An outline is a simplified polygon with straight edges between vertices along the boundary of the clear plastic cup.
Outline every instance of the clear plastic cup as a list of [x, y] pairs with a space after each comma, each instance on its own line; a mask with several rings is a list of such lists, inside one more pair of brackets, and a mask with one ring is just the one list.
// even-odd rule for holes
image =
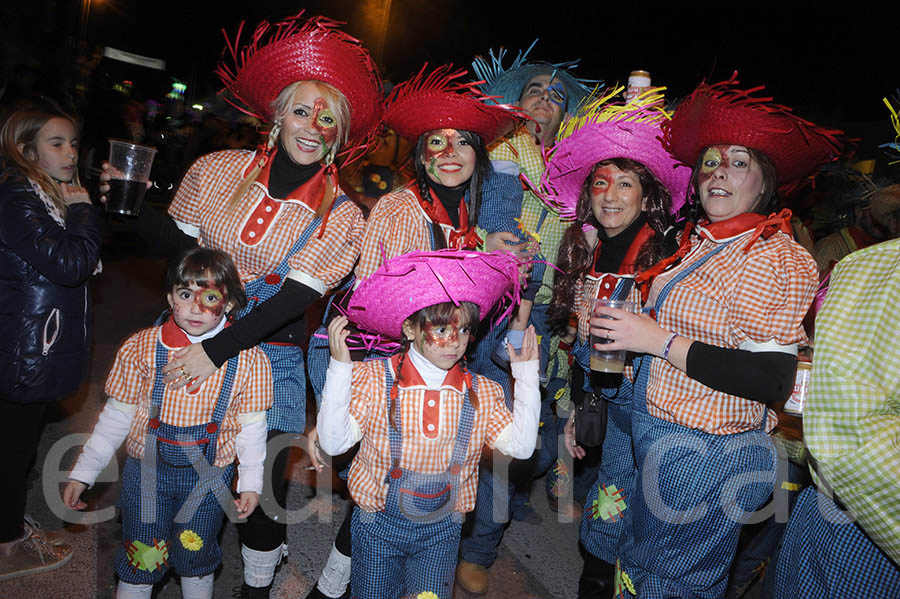
[[110, 147], [109, 161], [111, 178], [106, 207], [107, 211], [127, 215], [137, 216], [141, 209], [154, 158], [157, 151], [155, 148], [132, 143], [125, 140], [109, 139]]
[[[596, 346], [614, 342], [601, 335], [590, 334], [590, 367], [592, 371], [610, 373], [623, 373], [627, 350], [605, 351]], [[599, 306], [620, 309], [636, 314], [640, 306], [634, 302], [608, 299], [595, 299], [592, 303], [592, 314], [596, 314], [595, 308]], [[597, 316], [603, 318], [612, 318], [607, 316], [598, 315]]]

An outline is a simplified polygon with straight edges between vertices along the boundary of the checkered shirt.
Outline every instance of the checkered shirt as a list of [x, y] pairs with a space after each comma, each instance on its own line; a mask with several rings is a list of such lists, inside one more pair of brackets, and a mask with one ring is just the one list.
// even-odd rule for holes
[[860, 250], [840, 261], [833, 271], [828, 295], [816, 321], [816, 346], [809, 398], [804, 408], [804, 439], [818, 466], [812, 477], [821, 490], [833, 487], [835, 494], [856, 518], [858, 524], [893, 561], [900, 565], [900, 451], [897, 444], [900, 431], [900, 322], [896, 310], [900, 302], [900, 243], [898, 239]]
[[[548, 262], [556, 263], [559, 246], [568, 223], [561, 221], [559, 215], [530, 191], [526, 190], [523, 195], [521, 220], [528, 231], [540, 234], [541, 253]], [[527, 128], [523, 126], [511, 135], [496, 142], [488, 149], [491, 160], [516, 162], [519, 166], [521, 171], [534, 186], [538, 186], [545, 168], [545, 163], [541, 154], [541, 148]], [[537, 304], [549, 304], [552, 298], [554, 268], [546, 268], [542, 285], [533, 301]]]
[[[105, 393], [120, 402], [138, 405], [126, 442], [128, 455], [141, 460], [143, 454], [153, 387], [156, 374], [155, 359], [156, 342], [163, 338], [162, 327], [152, 327], [138, 332], [125, 341], [119, 350], [106, 382]], [[241, 352], [237, 357], [239, 361], [230, 403], [219, 430], [214, 466], [223, 467], [235, 460], [235, 437], [242, 427], [237, 419], [239, 413], [266, 411], [272, 404], [272, 375], [269, 361], [261, 350], [255, 347]], [[226, 372], [226, 368], [220, 368], [205, 382], [197, 393], [191, 394], [182, 389], [174, 390], [166, 386], [159, 417], [162, 422], [181, 427], [191, 426], [210, 422]], [[175, 351], [181, 346], [164, 343], [170, 349], [168, 358], [173, 359]]]
[[[227, 205], [234, 191], [244, 179], [244, 173], [257, 158], [256, 153], [242, 150], [228, 150], [205, 155], [196, 160], [183, 179], [168, 212], [176, 221], [199, 229], [199, 244], [224, 250], [233, 257], [243, 284], [273, 272], [302, 233], [315, 217], [314, 209], [297, 199], [276, 200], [269, 197], [265, 186], [272, 160], [268, 162], [236, 210], [228, 210]], [[328, 216], [324, 234], [320, 239], [321, 225], [304, 248], [289, 258], [290, 267], [322, 281], [326, 288], [333, 288], [353, 269], [365, 225], [361, 212], [353, 202], [344, 202]]]
[[[359, 260], [355, 270], [356, 279], [360, 281], [372, 275], [381, 265], [384, 258], [392, 258], [417, 250], [432, 250], [430, 220], [422, 208], [413, 190], [408, 187], [390, 193], [380, 198], [369, 216], [365, 233], [362, 241]], [[449, 236], [449, 227], [443, 227], [445, 236]]]
[[[673, 287], [657, 317], [662, 327], [696, 341], [727, 348], [737, 348], [744, 342], [805, 345], [808, 341], [801, 322], [811, 303], [818, 279], [815, 262], [806, 250], [780, 231], [768, 239], [759, 239], [744, 253], [750, 231], [740, 236]], [[653, 360], [647, 390], [648, 413], [658, 418], [718, 435], [742, 432], [759, 427], [766, 408], [760, 403], [711, 389], [663, 360]], [[677, 267], [656, 276], [647, 305], [652, 306], [658, 293], [673, 277], [711, 252], [718, 245], [713, 240], [696, 237], [688, 254]], [[769, 411], [766, 427], [770, 431], [778, 421], [773, 411]]]
[[[440, 390], [428, 390], [411, 360], [406, 359], [398, 385], [398, 399], [400, 403], [403, 434], [401, 468], [423, 473], [438, 473], [447, 470], [451, 459], [464, 397], [465, 385], [461, 368], [457, 365], [448, 374]], [[363, 434], [360, 448], [351, 466], [349, 489], [354, 500], [364, 511], [380, 511], [384, 509], [387, 492], [385, 478], [391, 468], [385, 374], [382, 360], [353, 363], [350, 413], [359, 424]], [[491, 448], [497, 437], [513, 418], [505, 406], [503, 391], [499, 384], [479, 375], [472, 375], [477, 377], [478, 405], [465, 459], [460, 474], [460, 486], [457, 511], [466, 513], [474, 508], [478, 475], [478, 465], [484, 444]], [[397, 355], [391, 361], [392, 376], [396, 379]]]

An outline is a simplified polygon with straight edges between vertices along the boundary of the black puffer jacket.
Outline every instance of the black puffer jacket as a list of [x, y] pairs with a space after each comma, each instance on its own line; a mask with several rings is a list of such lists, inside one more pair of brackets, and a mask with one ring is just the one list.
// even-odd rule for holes
[[0, 302], [0, 398], [17, 403], [45, 402], [60, 399], [77, 389], [84, 377], [88, 363], [90, 339], [90, 301], [87, 282], [98, 263], [103, 231], [103, 216], [90, 204], [80, 203], [68, 207], [65, 229], [52, 219], [44, 204], [18, 169], [0, 162]]

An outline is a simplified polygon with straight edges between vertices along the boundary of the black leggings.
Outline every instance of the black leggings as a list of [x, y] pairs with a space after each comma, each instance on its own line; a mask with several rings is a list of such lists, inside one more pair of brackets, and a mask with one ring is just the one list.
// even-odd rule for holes
[[24, 535], [23, 523], [25, 512], [27, 484], [27, 476], [34, 460], [40, 436], [42, 419], [48, 403], [23, 404], [15, 403], [0, 399], [0, 479], [0, 542], [7, 542], [19, 539]]
[[[271, 551], [281, 546], [286, 538], [286, 525], [283, 514], [288, 486], [288, 482], [285, 476], [290, 448], [287, 447], [277, 453], [267, 451], [265, 468], [267, 473], [271, 471], [272, 481], [272, 495], [260, 495], [260, 506], [248, 517], [246, 522], [238, 525], [239, 536], [241, 544], [258, 551]], [[268, 432], [267, 441], [285, 433], [273, 430]], [[275, 520], [269, 514], [276, 515], [280, 512], [282, 516]]]

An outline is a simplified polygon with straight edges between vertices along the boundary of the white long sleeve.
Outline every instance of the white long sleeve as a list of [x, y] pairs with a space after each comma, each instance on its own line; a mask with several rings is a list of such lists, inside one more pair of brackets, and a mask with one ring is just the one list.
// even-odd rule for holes
[[70, 473], [69, 478], [82, 482], [92, 487], [98, 476], [109, 463], [118, 448], [127, 437], [137, 408], [137, 404], [128, 404], [109, 398], [101, 413], [92, 433]]
[[238, 473], [237, 492], [251, 491], [261, 494], [263, 489], [263, 477], [266, 454], [267, 427], [265, 417], [265, 412], [250, 412], [237, 416], [242, 428], [235, 438], [235, 447], [238, 460]]
[[349, 412], [351, 398], [352, 364], [332, 359], [329, 363], [317, 421], [317, 430], [319, 443], [323, 451], [329, 455], [336, 456], [345, 452], [362, 438], [362, 431], [358, 423]]
[[539, 360], [511, 363], [512, 374], [515, 380], [514, 395], [513, 421], [501, 431], [494, 443], [494, 448], [503, 453], [517, 459], [527, 459], [533, 454], [536, 445], [541, 401], [538, 374]]

